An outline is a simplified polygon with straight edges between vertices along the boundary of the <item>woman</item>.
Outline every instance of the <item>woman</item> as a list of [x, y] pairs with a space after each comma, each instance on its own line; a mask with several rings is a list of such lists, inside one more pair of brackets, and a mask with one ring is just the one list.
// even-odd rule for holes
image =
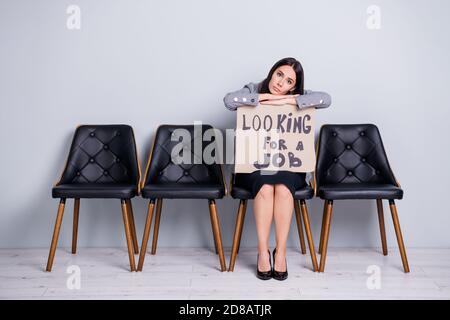
[[[286, 258], [286, 244], [294, 206], [293, 197], [295, 190], [305, 185], [305, 173], [296, 173], [285, 171], [279, 171], [274, 174], [263, 174], [259, 171], [247, 174], [239, 174], [239, 178], [246, 187], [253, 192], [254, 200], [254, 211], [258, 240], [257, 277], [263, 280], [273, 278], [279, 280], [285, 280], [288, 276]], [[257, 106], [258, 104], [279, 105], [291, 104], [296, 105], [301, 109], [310, 107], [323, 108], [330, 106], [331, 102], [331, 96], [324, 92], [314, 92], [310, 90], [304, 90], [304, 73], [301, 63], [293, 58], [284, 58], [277, 62], [271, 69], [266, 79], [259, 83], [249, 83], [240, 90], [229, 93], [224, 97], [224, 104], [230, 110], [234, 111], [241, 106]], [[276, 240], [276, 247], [273, 252], [273, 268], [269, 248], [269, 239], [272, 220], [275, 220]]]

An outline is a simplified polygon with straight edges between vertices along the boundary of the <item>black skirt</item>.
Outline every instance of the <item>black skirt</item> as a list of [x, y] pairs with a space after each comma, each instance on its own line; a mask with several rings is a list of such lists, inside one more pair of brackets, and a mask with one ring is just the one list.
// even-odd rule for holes
[[287, 171], [269, 171], [260, 170], [250, 173], [239, 173], [239, 185], [251, 191], [254, 198], [264, 184], [269, 184], [273, 185], [278, 184], [284, 184], [290, 191], [293, 196], [294, 196], [296, 190], [306, 186], [306, 173], [299, 173]]

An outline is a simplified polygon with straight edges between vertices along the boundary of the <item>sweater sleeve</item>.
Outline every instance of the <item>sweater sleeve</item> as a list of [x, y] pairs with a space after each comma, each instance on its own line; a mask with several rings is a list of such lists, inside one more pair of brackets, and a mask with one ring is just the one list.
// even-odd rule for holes
[[259, 96], [256, 87], [253, 83], [248, 83], [250, 84], [245, 85], [242, 89], [226, 94], [223, 100], [226, 108], [234, 112], [238, 107], [243, 106], [257, 106], [259, 103]]
[[314, 107], [317, 109], [326, 108], [330, 106], [331, 104], [331, 97], [328, 93], [324, 92], [315, 91], [309, 90], [305, 90], [305, 92], [303, 95], [299, 95], [296, 99], [297, 104], [300, 109], [304, 109], [310, 107]]

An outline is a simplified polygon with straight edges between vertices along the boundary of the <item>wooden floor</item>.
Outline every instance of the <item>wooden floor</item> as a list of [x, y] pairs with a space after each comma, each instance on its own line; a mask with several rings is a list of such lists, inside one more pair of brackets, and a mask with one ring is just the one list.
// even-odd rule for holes
[[[160, 248], [155, 256], [147, 255], [143, 272], [129, 272], [127, 252], [125, 248], [79, 248], [77, 255], [72, 255], [69, 248], [57, 249], [52, 273], [44, 272], [48, 249], [0, 249], [0, 299], [7, 299], [270, 299], [450, 299], [450, 249], [417, 249], [409, 248], [407, 252], [411, 270], [411, 274], [404, 274], [399, 254], [397, 248], [390, 248], [388, 257], [382, 255], [379, 248], [365, 249], [329, 248], [325, 273], [322, 274], [311, 272], [311, 261], [308, 255], [301, 255], [297, 249], [288, 249], [288, 264], [289, 278], [282, 282], [274, 280], [262, 281], [255, 277], [256, 252], [254, 248], [242, 248], [238, 256], [234, 272], [219, 272], [219, 259], [211, 249], [203, 248]], [[366, 269], [371, 265], [377, 265], [381, 273], [381, 289], [369, 289], [367, 285], [368, 274]], [[80, 267], [80, 289], [69, 289], [66, 283], [71, 274], [65, 272], [71, 264]], [[226, 255], [228, 266], [230, 250], [228, 248]]]

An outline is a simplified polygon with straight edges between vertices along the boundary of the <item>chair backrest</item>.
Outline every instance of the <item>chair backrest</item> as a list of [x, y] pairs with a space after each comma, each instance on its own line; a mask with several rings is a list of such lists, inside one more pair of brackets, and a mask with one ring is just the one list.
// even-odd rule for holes
[[319, 134], [318, 149], [316, 168], [316, 182], [318, 186], [326, 184], [349, 183], [359, 183], [392, 184], [397, 185], [396, 181], [389, 164], [378, 128], [372, 124], [328, 124], [322, 126]]
[[[220, 164], [205, 162], [203, 155], [205, 147], [216, 141], [214, 137], [209, 141], [204, 141], [203, 136], [206, 130], [214, 128], [210, 125], [202, 124], [204, 125], [160, 125], [157, 130], [152, 149], [147, 166], [146, 173], [144, 180], [144, 185], [150, 184], [169, 183], [218, 183], [223, 184], [223, 177]], [[172, 158], [172, 151], [181, 156], [186, 155], [187, 162], [177, 163], [180, 161]], [[197, 152], [194, 146], [194, 139], [202, 149]], [[194, 163], [194, 157], [196, 158], [198, 163]], [[181, 131], [183, 135], [177, 135]], [[184, 149], [179, 147], [185, 145]], [[186, 140], [186, 136], [191, 138]], [[211, 153], [215, 156], [215, 152]]]
[[132, 127], [125, 125], [80, 125], [75, 131], [66, 165], [61, 178], [58, 184], [75, 183], [122, 183], [139, 184], [140, 175], [137, 154], [136, 144]]

